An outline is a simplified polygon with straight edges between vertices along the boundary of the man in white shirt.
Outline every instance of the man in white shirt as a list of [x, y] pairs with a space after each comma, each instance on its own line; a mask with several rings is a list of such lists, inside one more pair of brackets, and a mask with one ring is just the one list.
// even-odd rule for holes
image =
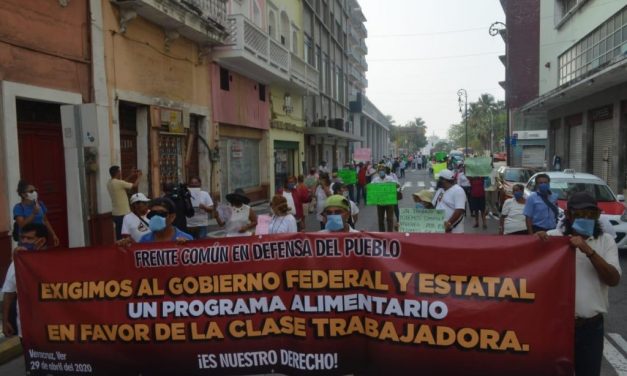
[[[378, 225], [380, 232], [393, 232], [395, 228], [394, 214], [395, 205], [377, 205]], [[393, 177], [389, 174], [386, 173], [386, 166], [379, 166], [377, 175], [373, 177], [371, 183], [373, 184], [390, 183], [394, 183], [398, 186], [398, 181]]]
[[149, 222], [148, 218], [146, 216], [149, 210], [148, 210], [150, 199], [146, 197], [143, 193], [137, 193], [132, 195], [130, 199], [131, 211], [130, 213], [124, 216], [123, 220], [121, 233], [123, 238], [131, 237], [134, 242], [139, 242], [144, 235], [150, 233]]
[[209, 215], [213, 209], [213, 202], [208, 192], [201, 190], [201, 180], [197, 177], [193, 177], [189, 180], [188, 187], [191, 194], [191, 202], [194, 209], [194, 215], [187, 219], [187, 232], [192, 235], [196, 239], [203, 239], [207, 237], [209, 221]]
[[464, 233], [464, 217], [467, 199], [464, 190], [455, 183], [454, 173], [450, 170], [446, 169], [440, 172], [439, 177], [439, 184], [441, 187], [436, 192], [432, 203], [436, 210], [444, 210], [445, 214], [445, 220], [444, 224], [446, 233]]
[[599, 221], [601, 211], [598, 207], [594, 198], [586, 192], [579, 192], [572, 195], [568, 201], [563, 226], [549, 231], [536, 233], [541, 238], [545, 240], [547, 236], [569, 236], [571, 245], [576, 249], [575, 326], [575, 375], [600, 375], [601, 362], [603, 357], [604, 335], [603, 314], [608, 312], [609, 304], [608, 293], [609, 287], [618, 285], [622, 272], [620, 266], [617, 246], [612, 236], [602, 231]]

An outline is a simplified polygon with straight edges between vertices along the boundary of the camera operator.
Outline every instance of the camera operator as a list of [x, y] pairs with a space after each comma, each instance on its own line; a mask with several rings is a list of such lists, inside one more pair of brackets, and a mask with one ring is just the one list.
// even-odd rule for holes
[[191, 193], [185, 184], [168, 183], [164, 185], [164, 197], [167, 197], [175, 203], [176, 211], [176, 217], [173, 223], [173, 225], [182, 231], [188, 233], [187, 225], [187, 221], [186, 217], [190, 218], [194, 216], [194, 209], [191, 200]]

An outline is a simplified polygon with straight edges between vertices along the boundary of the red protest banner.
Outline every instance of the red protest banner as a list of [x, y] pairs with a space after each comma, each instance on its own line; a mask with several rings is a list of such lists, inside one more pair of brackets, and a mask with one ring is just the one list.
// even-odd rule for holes
[[503, 237], [430, 234], [356, 233], [334, 235], [314, 233], [197, 241], [181, 246], [166, 244], [139, 245], [126, 252], [113, 247], [17, 253], [16, 260], [18, 295], [27, 368], [31, 375], [54, 373], [112, 375], [160, 374], [211, 375], [272, 373], [301, 374], [555, 375], [572, 373], [574, 317], [574, 255], [566, 239], [558, 238], [543, 242], [533, 237]]

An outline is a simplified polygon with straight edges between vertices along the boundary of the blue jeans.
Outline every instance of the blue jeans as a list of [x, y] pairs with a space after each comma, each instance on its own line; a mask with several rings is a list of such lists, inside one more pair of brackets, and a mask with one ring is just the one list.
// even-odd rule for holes
[[602, 316], [597, 320], [593, 320], [575, 328], [575, 350], [574, 354], [575, 366], [575, 372], [576, 376], [596, 376], [600, 375], [601, 364], [603, 355], [604, 339], [604, 324]]
[[355, 200], [357, 204], [360, 204], [361, 197], [363, 196], [365, 202], [366, 199], [365, 194], [365, 186], [363, 185], [357, 184], [356, 195], [356, 200]]
[[123, 222], [124, 215], [120, 216], [112, 216], [115, 227], [115, 239], [116, 241], [122, 239], [122, 234], [121, 234]]

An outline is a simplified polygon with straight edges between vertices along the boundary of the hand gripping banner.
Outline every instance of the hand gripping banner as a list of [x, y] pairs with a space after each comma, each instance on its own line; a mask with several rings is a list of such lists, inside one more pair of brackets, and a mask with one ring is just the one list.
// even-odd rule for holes
[[166, 243], [135, 246], [126, 250], [108, 247], [18, 253], [15, 258], [26, 367], [30, 374], [157, 375], [219, 375], [275, 373], [294, 375], [383, 375], [547, 375], [572, 374], [574, 315], [574, 254], [564, 237], [542, 241], [530, 236], [507, 237], [436, 234], [370, 233], [324, 234], [311, 233], [204, 240], [178, 246]]

